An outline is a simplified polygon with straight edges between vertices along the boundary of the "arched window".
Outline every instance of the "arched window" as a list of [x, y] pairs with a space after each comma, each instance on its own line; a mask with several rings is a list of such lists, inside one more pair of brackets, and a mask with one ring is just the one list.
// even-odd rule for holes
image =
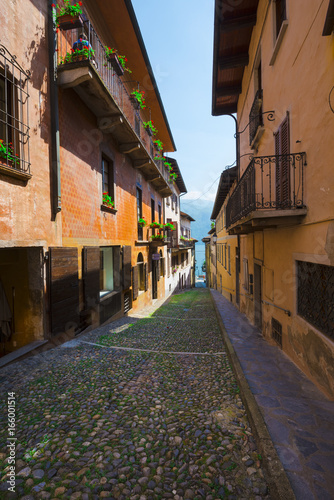
[[144, 261], [142, 253], [139, 253], [138, 256], [137, 260], [138, 274], [138, 287], [139, 291], [143, 291], [145, 290], [145, 286], [144, 267]]

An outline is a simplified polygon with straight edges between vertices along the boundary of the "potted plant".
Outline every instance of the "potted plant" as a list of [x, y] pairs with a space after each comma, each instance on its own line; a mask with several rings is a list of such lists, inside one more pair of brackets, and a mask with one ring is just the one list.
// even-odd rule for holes
[[167, 230], [175, 230], [175, 226], [171, 223], [167, 223], [165, 224], [164, 225], [164, 229]]
[[146, 107], [145, 98], [144, 96], [145, 92], [134, 89], [131, 93], [130, 96], [131, 101], [134, 105], [136, 109], [140, 109], [138, 108], [145, 109]]
[[158, 131], [155, 127], [152, 120], [150, 120], [146, 122], [143, 122], [144, 127], [150, 136], [155, 135], [159, 132]]
[[163, 244], [166, 237], [162, 234], [158, 234], [150, 236], [151, 243], [152, 242], [160, 244]]
[[133, 72], [130, 69], [126, 67], [127, 58], [123, 55], [118, 54], [117, 50], [116, 49], [105, 46], [105, 49], [106, 57], [108, 61], [111, 65], [118, 76], [122, 76], [124, 73], [124, 71], [131, 73]]
[[[56, 22], [57, 28], [64, 30], [68, 30], [76, 28], [81, 28], [83, 23], [81, 15], [83, 12], [81, 7], [83, 3], [80, 1], [73, 5], [70, 2], [70, 0], [64, 0], [64, 7], [58, 7], [59, 12], [56, 16]], [[55, 4], [52, 4], [52, 7], [56, 7]]]
[[163, 145], [162, 141], [158, 139], [154, 139], [153, 142], [155, 145], [158, 151], [164, 150], [163, 149]]
[[149, 227], [155, 229], [161, 229], [164, 227], [161, 224], [155, 221], [151, 222], [153, 223], [150, 223]]
[[0, 159], [5, 159], [7, 164], [8, 163], [9, 163], [13, 165], [19, 165], [20, 161], [18, 157], [18, 154], [14, 154], [13, 148], [13, 144], [11, 143], [4, 143], [3, 140], [0, 140]]
[[170, 180], [173, 182], [175, 182], [176, 178], [177, 180], [178, 175], [174, 172], [170, 172]]
[[138, 223], [139, 226], [141, 227], [145, 227], [147, 223], [147, 221], [143, 218], [139, 218]]
[[170, 171], [172, 170], [172, 164], [170, 162], [166, 161], [164, 161], [164, 164], [166, 168]]
[[69, 63], [74, 62], [90, 59], [94, 59], [94, 57], [95, 53], [93, 49], [86, 46], [85, 46], [81, 49], [76, 49], [78, 50], [71, 49], [71, 52], [67, 52], [64, 57], [61, 58], [60, 63], [61, 64]]
[[114, 203], [114, 202], [110, 196], [109, 196], [107, 192], [104, 192], [103, 195], [103, 204], [111, 208], [115, 208]]

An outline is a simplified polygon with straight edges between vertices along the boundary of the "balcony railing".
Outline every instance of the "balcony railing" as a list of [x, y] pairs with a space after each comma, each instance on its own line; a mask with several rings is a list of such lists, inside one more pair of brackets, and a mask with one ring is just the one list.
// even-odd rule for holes
[[257, 131], [259, 127], [263, 126], [262, 102], [263, 98], [263, 92], [261, 88], [256, 93], [252, 106], [249, 117], [249, 142], [251, 146], [255, 138]]
[[[138, 83], [133, 79], [131, 74], [125, 72], [123, 76], [118, 76], [107, 58], [104, 46], [90, 21], [85, 14], [83, 28], [63, 31], [59, 30], [57, 38], [57, 61], [58, 73], [62, 72], [66, 69], [76, 68], [89, 65], [98, 75], [103, 84], [116, 104], [110, 114], [116, 116], [119, 111], [124, 115], [143, 145], [150, 158], [158, 168], [164, 179], [170, 186], [172, 183], [169, 177], [168, 171], [161, 161], [158, 162], [154, 160], [154, 156], [161, 156], [158, 150], [154, 144], [150, 133], [144, 128], [144, 122], [150, 118], [141, 116], [141, 110], [137, 109], [130, 95], [132, 88], [137, 88]], [[80, 33], [84, 33], [87, 37], [88, 47], [93, 49], [94, 53], [90, 50], [82, 50], [83, 54], [78, 55], [72, 50], [74, 45], [79, 39]], [[113, 126], [112, 120], [105, 119], [105, 124], [102, 123], [102, 129], [107, 130], [110, 125]]]
[[231, 195], [226, 208], [226, 225], [229, 227], [239, 221], [244, 217], [254, 211], [261, 210], [273, 210], [271, 211], [305, 208], [304, 201], [304, 168], [306, 165], [306, 155], [304, 152], [295, 154], [254, 157], [251, 161], [240, 180], [237, 186]]

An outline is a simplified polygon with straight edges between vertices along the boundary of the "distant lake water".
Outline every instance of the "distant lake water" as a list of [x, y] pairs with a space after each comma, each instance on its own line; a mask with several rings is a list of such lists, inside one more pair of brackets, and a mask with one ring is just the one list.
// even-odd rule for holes
[[204, 274], [202, 270], [202, 266], [205, 260], [205, 244], [203, 243], [196, 243], [195, 246], [195, 251], [196, 265], [195, 274], [196, 276]]

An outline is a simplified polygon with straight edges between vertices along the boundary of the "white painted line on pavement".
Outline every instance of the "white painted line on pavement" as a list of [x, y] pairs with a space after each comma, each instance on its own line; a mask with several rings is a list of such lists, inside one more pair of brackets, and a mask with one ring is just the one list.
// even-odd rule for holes
[[120, 350], [135, 351], [139, 351], [155, 353], [160, 354], [166, 354], [187, 355], [194, 355], [207, 356], [226, 355], [226, 353], [224, 352], [213, 353], [187, 352], [163, 351], [158, 351], [147, 349], [131, 348], [127, 347], [111, 346], [107, 346], [90, 342], [82, 341], [78, 342], [96, 346], [103, 348], [106, 348]]

